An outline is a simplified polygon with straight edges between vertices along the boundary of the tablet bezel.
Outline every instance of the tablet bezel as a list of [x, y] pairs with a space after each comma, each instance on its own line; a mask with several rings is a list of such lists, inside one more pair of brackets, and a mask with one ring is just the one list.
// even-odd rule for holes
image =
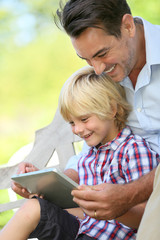
[[12, 176], [11, 178], [29, 191], [30, 193], [42, 195], [47, 200], [52, 202], [58, 206], [64, 209], [67, 208], [71, 208], [78, 207], [78, 205], [73, 201], [73, 197], [71, 194], [72, 190], [77, 188], [78, 184], [56, 168], [48, 168], [50, 169], [45, 169], [33, 172], [25, 173], [17, 175]]

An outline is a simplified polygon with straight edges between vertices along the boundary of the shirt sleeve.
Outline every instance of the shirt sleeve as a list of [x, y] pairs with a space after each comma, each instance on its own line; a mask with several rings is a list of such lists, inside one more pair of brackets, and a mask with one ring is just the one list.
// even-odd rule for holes
[[127, 182], [137, 179], [143, 175], [149, 172], [158, 165], [158, 164], [160, 160], [159, 155], [149, 148], [148, 144], [144, 141], [146, 140], [141, 140], [143, 141], [138, 141], [131, 144], [128, 149], [125, 155], [125, 163], [123, 168], [122, 166], [123, 172], [123, 173]]
[[82, 151], [78, 154], [71, 157], [68, 161], [66, 165], [66, 166], [65, 170], [70, 168], [75, 170], [78, 171], [78, 162], [81, 157], [88, 152], [89, 148], [89, 147], [86, 143], [85, 141], [82, 148]]

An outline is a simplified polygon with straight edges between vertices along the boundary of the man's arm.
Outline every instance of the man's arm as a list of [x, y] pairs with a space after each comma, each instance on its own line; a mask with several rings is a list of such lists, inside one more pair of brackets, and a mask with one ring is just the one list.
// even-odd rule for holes
[[96, 214], [98, 219], [106, 220], [110, 220], [119, 217], [127, 212], [128, 210], [136, 205], [146, 201], [149, 197], [153, 189], [153, 184], [155, 173], [155, 169], [149, 173], [143, 176], [137, 180], [130, 183], [124, 184], [111, 184], [105, 183], [89, 187], [84, 185], [80, 186], [78, 190], [73, 190], [72, 195], [74, 196], [73, 200], [80, 206], [87, 215], [94, 217], [94, 213], [96, 209]]
[[127, 212], [123, 215], [115, 219], [118, 221], [131, 228], [133, 228], [138, 229], [144, 212], [146, 204], [146, 201], [145, 203], [139, 204], [132, 208]]

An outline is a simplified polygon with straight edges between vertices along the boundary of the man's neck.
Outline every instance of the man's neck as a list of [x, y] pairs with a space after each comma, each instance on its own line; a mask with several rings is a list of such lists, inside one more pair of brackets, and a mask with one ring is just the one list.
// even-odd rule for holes
[[136, 49], [137, 55], [137, 62], [136, 62], [134, 67], [131, 72], [130, 71], [129, 77], [132, 83], [134, 88], [135, 88], [137, 81], [138, 76], [144, 66], [146, 62], [146, 52], [145, 43], [144, 32], [144, 28], [142, 22], [140, 22], [136, 21], [135, 24], [136, 24], [137, 34], [137, 40], [136, 38], [137, 44], [137, 51]]
[[133, 69], [129, 75], [129, 77], [132, 83], [134, 90], [137, 82], [137, 80], [138, 76], [141, 70], [142, 69], [134, 69], [134, 71]]

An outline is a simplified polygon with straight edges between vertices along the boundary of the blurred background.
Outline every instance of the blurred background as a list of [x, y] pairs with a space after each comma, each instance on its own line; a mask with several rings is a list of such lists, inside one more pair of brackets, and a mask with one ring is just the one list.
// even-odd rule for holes
[[[71, 44], [69, 37], [55, 26], [53, 19], [53, 15], [58, 7], [59, 0], [0, 0], [0, 110], [0, 165], [6, 164], [14, 153], [23, 146], [34, 141], [34, 134], [36, 130], [49, 124], [53, 118], [57, 107], [60, 90], [63, 84], [70, 75], [79, 68], [87, 64], [78, 58]], [[133, 16], [141, 16], [152, 23], [156, 24], [160, 24], [160, 0], [127, 0], [131, 8]], [[6, 214], [0, 214], [0, 228], [6, 223], [13, 213], [11, 211]], [[0, 202], [5, 202], [7, 196], [5, 192], [0, 191]]]

